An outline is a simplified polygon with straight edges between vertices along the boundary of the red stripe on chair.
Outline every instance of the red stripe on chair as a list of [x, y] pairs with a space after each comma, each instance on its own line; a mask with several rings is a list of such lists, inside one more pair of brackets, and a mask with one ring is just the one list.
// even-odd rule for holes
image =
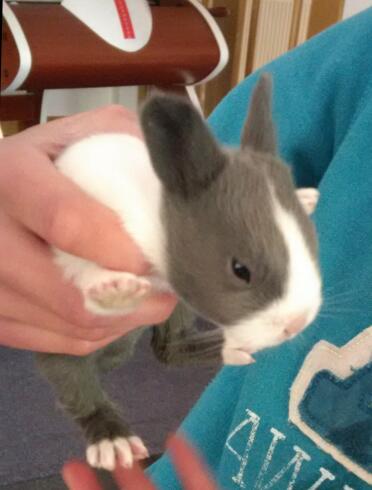
[[121, 25], [124, 37], [124, 38], [129, 39], [133, 39], [136, 37], [126, 0], [114, 0], [118, 12]]

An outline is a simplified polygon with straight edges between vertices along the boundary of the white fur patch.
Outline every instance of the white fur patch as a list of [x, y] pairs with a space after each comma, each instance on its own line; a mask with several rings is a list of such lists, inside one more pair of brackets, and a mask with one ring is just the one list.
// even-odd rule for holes
[[235, 349], [223, 348], [222, 353], [223, 365], [235, 365], [237, 366], [242, 365], [246, 365], [251, 364], [255, 362], [252, 356], [248, 353], [243, 351], [244, 350]]
[[127, 314], [136, 308], [139, 303], [152, 289], [151, 277], [139, 277], [129, 273], [113, 271], [104, 269], [94, 263], [66, 253], [59, 250], [55, 250], [56, 262], [63, 269], [66, 279], [72, 280], [81, 292], [83, 296], [85, 308], [92, 313], [100, 315], [108, 315]]
[[95, 307], [100, 311], [106, 312], [110, 311], [115, 312], [128, 313], [136, 308], [139, 303], [150, 292], [151, 284], [147, 279], [139, 277], [129, 273], [123, 272], [117, 272], [102, 270], [99, 274], [95, 274], [90, 284], [88, 281], [83, 291], [85, 296], [91, 307]]
[[274, 198], [274, 208], [276, 220], [281, 231], [289, 253], [289, 280], [287, 284], [285, 297], [282, 302], [283, 314], [288, 315], [302, 311], [307, 313], [308, 322], [312, 321], [318, 312], [321, 302], [321, 282], [319, 272], [295, 217], [282, 207], [278, 200]]
[[163, 272], [164, 265], [164, 243], [163, 228], [160, 218], [161, 194], [161, 184], [152, 167], [145, 144], [138, 138], [123, 134], [99, 134], [85, 139], [69, 147], [56, 162], [57, 168], [90, 195], [114, 211], [119, 217], [125, 228], [139, 246], [149, 260]]
[[[161, 200], [161, 184], [152, 167], [146, 147], [140, 139], [126, 134], [102, 134], [87, 138], [69, 147], [56, 162], [57, 168], [91, 196], [112, 210], [117, 214], [125, 229], [139, 246], [146, 257], [160, 275], [165, 277], [166, 269], [164, 253], [164, 234], [160, 216]], [[137, 301], [124, 301], [125, 291], [135, 299], [130, 285], [135, 286], [134, 277], [129, 278], [129, 274], [110, 271], [104, 269], [93, 263], [55, 249], [56, 261], [63, 269], [67, 279], [71, 279], [83, 293], [87, 309], [97, 314], [125, 313], [137, 306]], [[113, 281], [119, 281], [122, 286], [113, 291], [104, 293], [105, 285]], [[169, 290], [166, 284], [155, 278], [147, 278], [156, 288], [160, 285]], [[91, 289], [101, 290], [101, 294], [92, 299]], [[142, 290], [146, 289], [143, 280], [138, 280], [137, 285], [142, 281]]]
[[273, 211], [278, 227], [282, 234], [287, 248], [289, 257], [288, 270], [288, 278], [283, 298], [271, 304], [265, 309], [247, 320], [243, 320], [234, 326], [230, 326], [224, 329], [226, 349], [237, 349], [241, 348], [248, 349], [253, 353], [264, 348], [277, 345], [289, 338], [283, 331], [287, 328], [289, 319], [306, 315], [306, 326], [313, 321], [321, 305], [321, 282], [318, 270], [295, 217], [281, 206], [273, 190]]
[[148, 451], [141, 439], [136, 436], [131, 436], [127, 438], [122, 437], [114, 439], [115, 440], [104, 439], [97, 443], [87, 447], [86, 456], [88, 462], [92, 467], [104, 469], [108, 471], [114, 471], [117, 461], [122, 466], [126, 468], [132, 468], [134, 460], [140, 460], [149, 457]]
[[307, 214], [312, 214], [315, 209], [319, 199], [319, 191], [315, 188], [301, 188], [296, 190], [297, 196], [303, 208]]

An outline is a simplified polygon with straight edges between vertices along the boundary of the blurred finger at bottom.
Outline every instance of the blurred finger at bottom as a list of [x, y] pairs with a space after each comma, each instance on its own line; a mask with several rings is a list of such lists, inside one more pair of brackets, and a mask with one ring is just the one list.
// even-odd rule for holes
[[67, 354], [81, 356], [87, 355], [109, 344], [121, 336], [121, 334], [101, 341], [93, 342], [73, 339], [29, 324], [16, 322], [0, 316], [0, 345], [26, 350], [59, 354]]
[[93, 469], [85, 463], [78, 461], [70, 461], [64, 465], [62, 472], [63, 479], [67, 486], [69, 490], [103, 490], [98, 481], [98, 479]]

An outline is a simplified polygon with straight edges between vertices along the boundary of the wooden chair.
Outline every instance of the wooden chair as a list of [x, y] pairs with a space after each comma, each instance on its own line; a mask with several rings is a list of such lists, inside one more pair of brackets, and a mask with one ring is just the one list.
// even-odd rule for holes
[[[188, 86], [211, 78], [223, 68], [228, 58], [228, 51], [221, 34], [211, 15], [197, 0], [175, 1], [152, 2], [153, 29], [149, 43], [142, 49], [133, 53], [122, 51], [107, 43], [60, 4], [52, 3], [21, 3], [4, 5], [8, 10], [8, 17], [4, 12], [3, 20], [0, 116], [1, 121], [20, 120], [25, 128], [39, 122], [43, 91], [47, 89], [64, 88], [106, 87], [136, 85], [153, 85], [170, 89]], [[221, 16], [221, 10], [217, 9], [214, 13]], [[22, 39], [19, 43], [19, 29]]]

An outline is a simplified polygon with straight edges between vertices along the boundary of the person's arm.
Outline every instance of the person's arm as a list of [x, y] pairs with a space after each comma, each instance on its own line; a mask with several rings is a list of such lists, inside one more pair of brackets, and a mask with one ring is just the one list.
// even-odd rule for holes
[[149, 267], [140, 251], [123, 229], [113, 212], [88, 196], [54, 168], [53, 160], [67, 145], [90, 134], [102, 132], [125, 132], [140, 136], [137, 120], [133, 114], [119, 106], [110, 106], [37, 126], [0, 141], [0, 344], [13, 347], [48, 352], [85, 355], [111, 342], [137, 326], [162, 322], [171, 312], [175, 304], [175, 298], [165, 294], [154, 295], [145, 300], [136, 312], [125, 317], [108, 318], [96, 317], [85, 310], [80, 293], [62, 278], [61, 272], [52, 259], [50, 245], [113, 269], [124, 270], [138, 274], [145, 274]]

